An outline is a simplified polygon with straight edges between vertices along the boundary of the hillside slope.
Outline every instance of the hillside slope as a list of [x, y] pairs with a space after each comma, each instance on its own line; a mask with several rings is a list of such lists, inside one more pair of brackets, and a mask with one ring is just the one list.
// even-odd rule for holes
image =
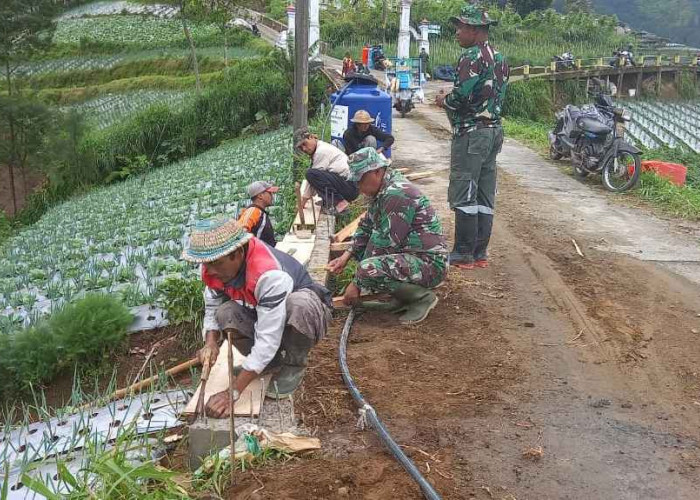
[[682, 43], [693, 46], [700, 46], [700, 0], [594, 0], [595, 9], [601, 13], [617, 15], [619, 19], [635, 28], [653, 32], [657, 35], [670, 38], [673, 42]]

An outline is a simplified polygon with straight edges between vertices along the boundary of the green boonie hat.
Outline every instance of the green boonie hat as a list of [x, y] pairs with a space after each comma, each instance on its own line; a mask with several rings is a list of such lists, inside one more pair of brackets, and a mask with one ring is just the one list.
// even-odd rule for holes
[[461, 8], [459, 17], [451, 17], [450, 20], [453, 23], [460, 23], [473, 26], [489, 26], [498, 24], [498, 21], [491, 19], [487, 12], [472, 4], [466, 4]]
[[352, 154], [348, 158], [348, 164], [350, 171], [350, 177], [348, 180], [352, 182], [358, 182], [366, 172], [389, 166], [391, 164], [391, 160], [385, 158], [381, 155], [372, 147], [365, 147]]
[[235, 219], [223, 217], [196, 221], [195, 226], [191, 231], [187, 244], [182, 254], [183, 259], [190, 262], [201, 263], [212, 262], [231, 253], [246, 244], [253, 237]]

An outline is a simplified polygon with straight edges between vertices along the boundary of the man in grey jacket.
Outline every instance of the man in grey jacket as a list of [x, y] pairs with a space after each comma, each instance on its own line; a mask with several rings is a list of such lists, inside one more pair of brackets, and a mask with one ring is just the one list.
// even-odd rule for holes
[[[213, 219], [197, 222], [182, 256], [185, 260], [202, 264], [202, 279], [206, 286], [204, 294], [205, 304], [204, 328], [205, 346], [199, 353], [201, 361], [213, 364], [218, 356], [220, 347], [228, 330], [232, 331], [233, 344], [246, 358], [236, 378], [234, 390], [234, 402], [251, 382], [262, 373], [275, 369], [275, 382], [280, 395], [291, 395], [303, 378], [310, 349], [325, 336], [330, 319], [332, 301], [328, 290], [314, 283], [302, 265], [291, 256], [264, 244], [249, 233], [233, 219]], [[214, 418], [222, 418], [230, 414], [231, 402], [227, 391], [223, 391], [209, 398], [207, 413]]]

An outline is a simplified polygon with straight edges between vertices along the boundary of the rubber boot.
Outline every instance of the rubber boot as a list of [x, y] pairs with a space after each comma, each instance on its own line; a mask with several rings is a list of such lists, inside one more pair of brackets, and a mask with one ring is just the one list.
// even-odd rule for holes
[[493, 215], [478, 213], [478, 230], [474, 254], [475, 266], [483, 268], [488, 267], [488, 255], [487, 250], [489, 243], [492, 230], [493, 219]]
[[396, 299], [403, 304], [405, 311], [399, 318], [400, 322], [404, 324], [416, 324], [421, 322], [427, 317], [429, 313], [438, 303], [438, 299], [434, 292], [424, 287], [415, 284], [403, 283], [397, 287], [393, 294]]
[[396, 314], [404, 311], [405, 307], [402, 303], [395, 298], [392, 298], [389, 302], [373, 301], [361, 302], [358, 307], [361, 309], [369, 311], [392, 313]]
[[455, 242], [453, 251], [449, 255], [449, 265], [473, 270], [474, 264], [474, 249], [478, 232], [478, 215], [466, 214], [457, 208], [455, 211]]
[[273, 398], [290, 396], [297, 388], [303, 379], [306, 369], [308, 361], [308, 354], [313, 344], [309, 338], [298, 332], [294, 331], [289, 333], [290, 337], [287, 342], [283, 338], [285, 354], [278, 373], [274, 377], [267, 389], [267, 396]]

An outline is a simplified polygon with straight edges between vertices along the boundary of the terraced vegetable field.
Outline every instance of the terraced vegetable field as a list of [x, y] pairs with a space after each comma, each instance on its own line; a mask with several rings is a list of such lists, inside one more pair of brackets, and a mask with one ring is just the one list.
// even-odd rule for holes
[[96, 190], [52, 209], [34, 225], [22, 231], [0, 248], [0, 332], [6, 333], [15, 327], [28, 324], [66, 302], [95, 290], [120, 294], [126, 305], [132, 307], [154, 302], [158, 282], [170, 275], [190, 275], [197, 270], [179, 259], [185, 228], [197, 218], [223, 213], [234, 215], [246, 204], [245, 188], [250, 181], [262, 179], [270, 180], [281, 186], [280, 201], [271, 211], [279, 231], [285, 231], [291, 223], [284, 201], [293, 197], [291, 135], [287, 129], [251, 139], [231, 142], [196, 157], [152, 172], [141, 178], [133, 178], [110, 187]]
[[[13, 71], [14, 77], [29, 77], [52, 73], [64, 73], [97, 69], [110, 69], [121, 63], [169, 58], [174, 59], [182, 59], [190, 56], [190, 49], [182, 48], [163, 48], [159, 49], [146, 50], [91, 56], [60, 58], [28, 62], [17, 67]], [[229, 59], [240, 59], [260, 56], [260, 52], [250, 48], [242, 47], [231, 47], [227, 49]], [[224, 47], [205, 47], [197, 50], [198, 57], [203, 58], [207, 57], [224, 60]], [[0, 67], [0, 75], [4, 75], [5, 69]]]
[[192, 97], [192, 93], [149, 90], [142, 90], [128, 93], [111, 94], [86, 101], [71, 107], [63, 108], [75, 110], [84, 116], [87, 123], [101, 129], [108, 127], [133, 114], [142, 111], [152, 104], [164, 104], [172, 108], [176, 108], [182, 105], [188, 97]]
[[[186, 43], [181, 22], [176, 19], [167, 19], [150, 16], [130, 15], [114, 15], [86, 18], [72, 18], [59, 21], [52, 41], [58, 45], [78, 46], [82, 43], [97, 43], [118, 45], [124, 47], [163, 47]], [[193, 39], [199, 43], [214, 39], [220, 34], [219, 28], [214, 24], [196, 24], [192, 23], [190, 29]]]
[[635, 141], [649, 148], [656, 148], [662, 145], [666, 145], [670, 147], [683, 146], [695, 152], [700, 154], [700, 102], [695, 101], [683, 102], [643, 101], [625, 101], [622, 105], [627, 106], [633, 113], [632, 120], [628, 132]]
[[69, 10], [59, 17], [60, 20], [72, 19], [87, 16], [97, 16], [119, 14], [124, 14], [151, 15], [156, 17], [169, 18], [176, 16], [180, 10], [178, 6], [163, 4], [142, 4], [125, 1], [101, 1], [79, 6]]

